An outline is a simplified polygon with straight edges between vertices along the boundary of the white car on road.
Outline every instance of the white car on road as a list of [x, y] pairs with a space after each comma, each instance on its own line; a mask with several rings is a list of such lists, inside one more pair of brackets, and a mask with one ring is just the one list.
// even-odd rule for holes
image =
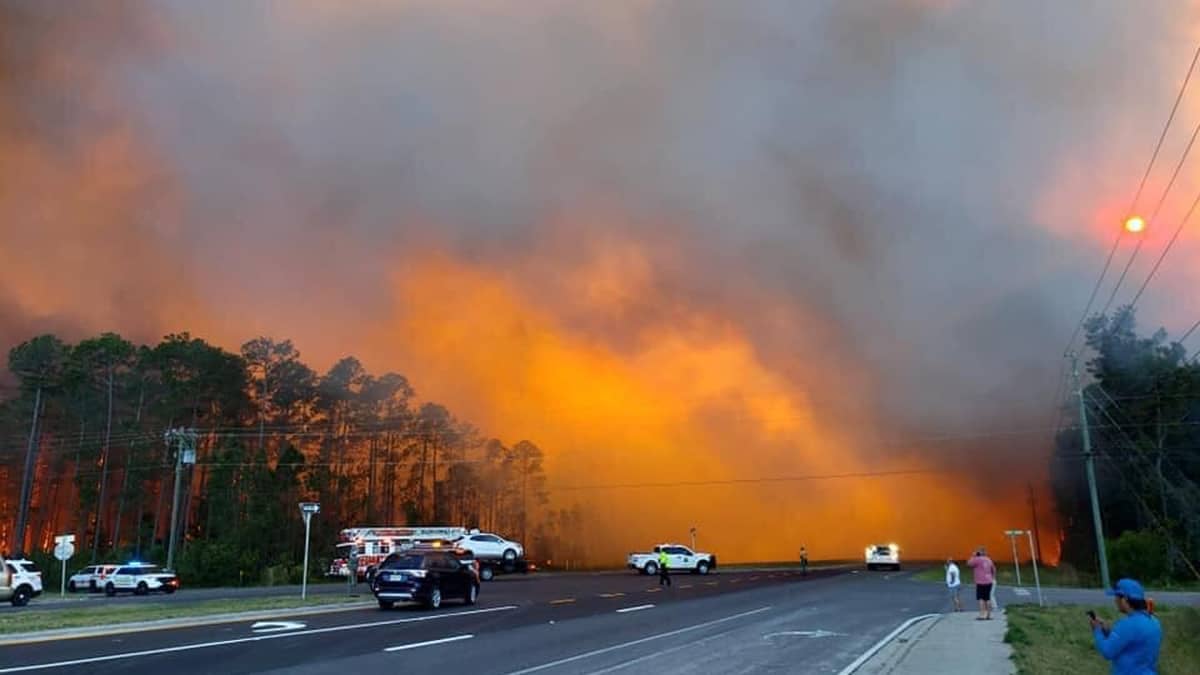
[[524, 558], [525, 552], [521, 544], [490, 533], [475, 532], [453, 542], [456, 547], [469, 551], [478, 559], [485, 560], [498, 559], [510, 564]]
[[30, 599], [41, 595], [43, 591], [41, 573], [32, 561], [21, 559], [5, 559], [0, 555], [0, 601], [9, 601], [15, 608], [27, 605]]
[[109, 576], [103, 587], [106, 595], [111, 596], [115, 595], [119, 592], [131, 592], [138, 595], [145, 595], [151, 592], [158, 591], [168, 594], [174, 593], [179, 587], [178, 577], [172, 572], [166, 571], [156, 565], [142, 564], [138, 563], [122, 566]]
[[895, 543], [886, 545], [880, 544], [867, 546], [865, 550], [865, 561], [868, 570], [873, 570], [879, 567], [885, 567], [897, 570], [901, 570], [900, 553], [900, 549]]
[[81, 590], [96, 591], [102, 588], [105, 579], [121, 566], [113, 564], [87, 566], [68, 578], [67, 591], [76, 592]]
[[666, 552], [668, 570], [693, 572], [703, 575], [716, 568], [716, 559], [713, 554], [701, 552], [694, 552], [689, 547], [677, 544], [665, 543], [654, 547], [651, 553], [630, 553], [627, 560], [627, 566], [644, 574], [653, 575], [658, 573], [660, 552]]

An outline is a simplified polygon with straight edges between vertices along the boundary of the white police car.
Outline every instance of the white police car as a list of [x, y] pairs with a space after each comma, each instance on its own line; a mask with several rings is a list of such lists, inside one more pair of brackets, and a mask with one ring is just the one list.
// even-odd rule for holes
[[113, 596], [120, 592], [131, 592], [137, 595], [145, 595], [151, 592], [162, 592], [168, 594], [174, 593], [179, 587], [178, 576], [155, 565], [140, 563], [132, 563], [121, 567], [107, 577], [104, 586], [105, 595]]
[[885, 545], [881, 544], [868, 546], [865, 550], [865, 560], [867, 569], [872, 570], [883, 567], [897, 570], [901, 570], [900, 549], [895, 543]]

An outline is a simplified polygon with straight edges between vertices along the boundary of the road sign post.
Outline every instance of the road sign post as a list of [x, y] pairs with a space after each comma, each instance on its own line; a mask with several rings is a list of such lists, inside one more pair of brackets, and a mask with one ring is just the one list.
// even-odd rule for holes
[[310, 535], [310, 528], [311, 518], [313, 514], [319, 513], [320, 507], [319, 503], [313, 502], [301, 502], [299, 506], [305, 525], [305, 541], [303, 565], [302, 586], [302, 600], [306, 600], [309, 555]]
[[1038, 597], [1039, 606], [1044, 606], [1038, 569], [1037, 554], [1034, 542], [1033, 531], [1027, 529], [1026, 534], [1028, 535], [1031, 552], [1031, 556], [1036, 589]]
[[1005, 533], [1010, 539], [1016, 575], [1016, 584], [1018, 588], [1022, 586], [1020, 574], [1019, 559], [1016, 542], [1016, 538], [1026, 532], [1022, 530], [1010, 530], [1005, 532]]
[[55, 544], [54, 555], [62, 564], [60, 583], [60, 597], [65, 597], [66, 588], [67, 562], [75, 553], [74, 542], [76, 538], [74, 534], [55, 536]]

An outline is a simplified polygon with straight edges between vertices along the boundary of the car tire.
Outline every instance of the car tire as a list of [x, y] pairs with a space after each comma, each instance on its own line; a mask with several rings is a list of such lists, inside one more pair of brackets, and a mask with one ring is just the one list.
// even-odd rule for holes
[[76, 583], [73, 581], [69, 581], [67, 585], [68, 592], [75, 593], [78, 589]]
[[495, 573], [493, 569], [489, 566], [481, 567], [480, 573], [480, 577], [482, 581], [490, 581], [494, 579]]
[[479, 586], [476, 584], [469, 584], [464, 599], [464, 605], [475, 605], [477, 601]]
[[12, 607], [24, 607], [28, 604], [32, 596], [32, 590], [27, 586], [20, 586], [15, 590], [11, 600]]
[[105, 585], [104, 591], [107, 596], [112, 597], [116, 595], [116, 591], [115, 587], [111, 581]]
[[389, 610], [393, 609], [395, 602], [390, 600], [380, 599], [378, 601], [379, 608], [382, 610]]
[[696, 572], [701, 575], [707, 575], [709, 571], [709, 563], [706, 561], [700, 561], [697, 565]]
[[648, 562], [644, 567], [644, 573], [648, 576], [652, 576], [656, 575], [658, 571], [658, 567], [657, 563], [653, 562]]
[[517, 556], [515, 550], [511, 549], [506, 549], [502, 555], [503, 559], [507, 562], [515, 562]]
[[442, 599], [442, 593], [440, 587], [434, 586], [429, 595], [425, 603], [426, 607], [433, 610], [439, 609], [441, 607]]
[[142, 596], [147, 595], [149, 591], [148, 587], [145, 582], [139, 582], [137, 586], [134, 591], [136, 595]]

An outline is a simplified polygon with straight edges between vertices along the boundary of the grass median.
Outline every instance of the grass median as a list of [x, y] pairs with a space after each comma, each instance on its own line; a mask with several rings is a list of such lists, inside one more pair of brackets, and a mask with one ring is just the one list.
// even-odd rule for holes
[[[1019, 674], [1056, 675], [1102, 675], [1110, 672], [1110, 664], [1095, 649], [1085, 613], [1091, 608], [1104, 620], [1113, 622], [1118, 614], [1112, 606], [1093, 606], [1069, 605], [1040, 608], [1035, 605], [1021, 604], [1006, 606], [1008, 629], [1005, 639], [1014, 649], [1013, 659]], [[1175, 675], [1200, 673], [1200, 614], [1200, 609], [1193, 607], [1159, 607], [1155, 611], [1165, 633], [1158, 672]]]
[[115, 603], [103, 602], [88, 603], [87, 606], [51, 609], [28, 608], [0, 614], [0, 635], [4, 635], [60, 629], [108, 626], [128, 623], [185, 618], [196, 618], [233, 613], [279, 610], [302, 610], [362, 602], [370, 597], [318, 596], [302, 601], [296, 598], [262, 598], [224, 599], [185, 604], [165, 603], [152, 603], [140, 604], [135, 601]]
[[[1041, 585], [1049, 587], [1065, 587], [1094, 588], [1099, 586], [1098, 579], [1082, 574], [1067, 566], [1047, 567], [1038, 565], [1038, 575]], [[1001, 586], [1016, 586], [1016, 572], [1012, 564], [1004, 565], [997, 563], [997, 580]], [[945, 582], [945, 565], [935, 565], [917, 573], [914, 577], [922, 580]], [[1035, 578], [1032, 566], [1024, 563], [1020, 570], [1022, 586], [1033, 588]], [[964, 583], [970, 583], [971, 569], [960, 561], [959, 566]]]

